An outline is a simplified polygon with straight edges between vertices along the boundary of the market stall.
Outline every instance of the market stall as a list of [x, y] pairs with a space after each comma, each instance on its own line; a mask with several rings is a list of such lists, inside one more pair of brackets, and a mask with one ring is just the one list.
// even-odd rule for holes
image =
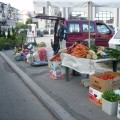
[[69, 69], [69, 68], [73, 69], [78, 72], [85, 74], [89, 74], [90, 75], [95, 73], [95, 65], [96, 63], [105, 62], [112, 62], [113, 67], [113, 71], [116, 72], [117, 70], [117, 63], [116, 59], [109, 58], [103, 59], [97, 59], [95, 60], [83, 58], [78, 58], [74, 56], [72, 56], [69, 54], [65, 53], [61, 53], [62, 65], [66, 67], [66, 80], [69, 81], [69, 75], [68, 77]]
[[39, 66], [48, 65], [49, 58], [50, 60], [53, 56], [53, 52], [51, 48], [46, 47], [45, 43], [43, 42], [40, 43], [36, 45], [38, 46], [35, 46], [31, 44], [26, 44], [22, 47], [24, 48], [15, 48], [15, 53], [14, 57], [15, 55], [15, 60], [18, 61], [25, 61], [29, 64], [33, 66]]

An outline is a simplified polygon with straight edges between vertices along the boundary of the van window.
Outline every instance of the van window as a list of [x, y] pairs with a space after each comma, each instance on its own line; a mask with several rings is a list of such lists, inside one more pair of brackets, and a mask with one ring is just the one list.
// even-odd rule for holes
[[68, 33], [79, 33], [80, 31], [80, 27], [79, 23], [75, 23], [71, 22], [73, 23], [68, 23]]
[[101, 34], [109, 34], [110, 32], [109, 28], [105, 25], [101, 24], [103, 25], [99, 24], [98, 23], [97, 28], [98, 32]]
[[116, 39], [120, 39], [120, 30], [119, 30], [114, 37]]
[[[82, 24], [83, 32], [88, 33], [88, 22], [85, 22]], [[94, 25], [94, 23], [92, 22], [90, 22], [90, 33], [91, 33], [95, 32]]]

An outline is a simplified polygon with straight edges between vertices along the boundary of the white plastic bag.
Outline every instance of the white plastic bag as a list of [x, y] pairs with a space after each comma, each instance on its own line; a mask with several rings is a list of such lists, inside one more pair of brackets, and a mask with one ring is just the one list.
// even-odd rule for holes
[[28, 63], [31, 64], [33, 61], [33, 55], [29, 53], [28, 53], [26, 57]]
[[38, 52], [37, 51], [33, 53], [33, 58], [34, 62], [40, 61]]
[[59, 52], [60, 52], [65, 49], [66, 49], [66, 40], [63, 40], [59, 42], [60, 46], [60, 48]]
[[54, 53], [52, 49], [51, 48], [47, 48], [47, 59], [48, 61], [53, 58]]

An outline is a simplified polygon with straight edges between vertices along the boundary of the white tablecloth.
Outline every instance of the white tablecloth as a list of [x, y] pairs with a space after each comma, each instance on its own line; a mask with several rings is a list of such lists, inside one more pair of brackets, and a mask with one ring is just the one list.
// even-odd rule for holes
[[83, 58], [79, 58], [69, 55], [71, 54], [62, 53], [60, 54], [62, 61], [62, 65], [66, 67], [68, 67], [77, 71], [78, 72], [85, 74], [90, 74], [88, 75], [95, 74], [96, 66], [97, 66], [96, 63], [105, 62], [112, 61], [116, 59], [109, 58], [105, 59], [101, 59], [95, 60]]
[[78, 58], [65, 53], [61, 53], [60, 55], [62, 60], [62, 65], [66, 67], [68, 67], [77, 71], [78, 72], [85, 74], [94, 74], [95, 72], [95, 68], [94, 70], [95, 64], [94, 66], [95, 62], [93, 60], [84, 58]]

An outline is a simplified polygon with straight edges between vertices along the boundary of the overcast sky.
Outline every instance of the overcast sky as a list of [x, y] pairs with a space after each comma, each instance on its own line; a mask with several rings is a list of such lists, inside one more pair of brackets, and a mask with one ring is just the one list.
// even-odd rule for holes
[[[90, 0], [0, 0], [0, 2], [9, 3], [11, 4], [11, 6], [16, 8], [22, 11], [23, 10], [33, 11], [34, 10], [33, 7], [33, 1], [44, 1], [42, 2], [48, 1], [53, 2], [51, 1], [58, 2], [56, 1], [61, 2], [63, 2], [61, 1], [65, 2], [69, 1], [67, 2], [74, 2], [72, 1], [77, 2], [75, 1], [81, 2], [90, 1]], [[119, 3], [120, 5], [120, 2], [119, 2], [120, 0], [92, 0], [91, 1], [95, 1], [97, 3], [101, 3], [101, 4], [105, 2], [105, 3], [110, 2], [117, 2], [118, 1]]]
[[22, 11], [23, 10], [33, 11], [33, 0], [0, 0], [0, 2], [6, 3], [10, 3], [12, 7], [14, 7]]

